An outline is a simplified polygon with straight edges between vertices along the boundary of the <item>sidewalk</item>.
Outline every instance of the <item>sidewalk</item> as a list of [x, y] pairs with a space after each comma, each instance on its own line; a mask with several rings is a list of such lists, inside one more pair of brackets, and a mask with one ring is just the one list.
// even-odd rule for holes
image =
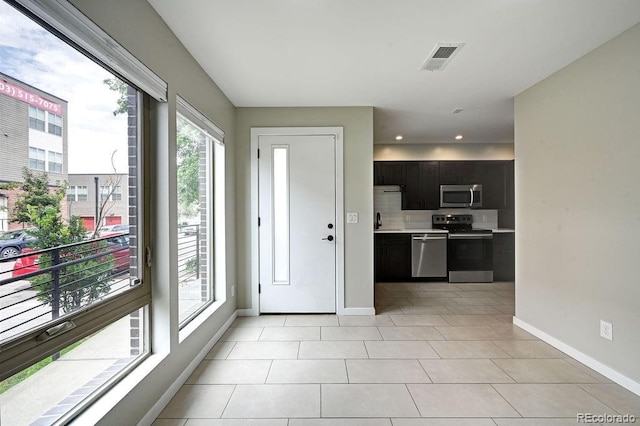
[[[0, 425], [20, 426], [33, 425], [42, 426], [51, 424], [129, 363], [133, 358], [130, 354], [130, 333], [128, 315], [91, 337], [80, 345], [7, 391], [0, 395]], [[196, 280], [180, 286], [180, 318], [186, 317], [200, 305], [200, 282]]]
[[0, 394], [0, 424], [15, 426], [36, 424], [37, 425], [48, 425], [69, 409], [108, 378], [102, 373], [109, 372], [109, 377], [116, 372], [109, 368], [115, 364], [130, 358], [129, 337], [129, 317], [127, 316], [106, 328], [69, 352], [2, 394]]

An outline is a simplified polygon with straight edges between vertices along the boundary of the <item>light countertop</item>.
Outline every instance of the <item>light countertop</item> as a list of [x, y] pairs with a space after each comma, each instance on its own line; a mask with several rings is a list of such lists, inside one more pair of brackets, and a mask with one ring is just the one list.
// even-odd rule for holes
[[[374, 233], [435, 233], [448, 233], [448, 231], [439, 229], [427, 228], [393, 229], [385, 229], [384, 228], [380, 229], [374, 230]], [[491, 230], [494, 233], [514, 233], [515, 231], [514, 229], [506, 228], [496, 228]]]

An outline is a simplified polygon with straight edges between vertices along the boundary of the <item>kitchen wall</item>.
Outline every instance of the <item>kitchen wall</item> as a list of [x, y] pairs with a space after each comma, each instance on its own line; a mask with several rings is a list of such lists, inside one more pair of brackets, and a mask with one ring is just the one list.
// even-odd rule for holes
[[373, 187], [373, 160], [372, 156], [373, 138], [373, 109], [369, 107], [299, 107], [297, 108], [237, 108], [237, 156], [236, 160], [237, 174], [236, 196], [237, 200], [237, 236], [238, 308], [250, 309], [257, 303], [257, 294], [251, 294], [251, 242], [250, 227], [251, 221], [250, 202], [251, 198], [250, 163], [251, 155], [250, 148], [252, 127], [303, 127], [342, 126], [344, 130], [344, 204], [345, 212], [359, 212], [359, 224], [345, 224], [345, 307], [350, 308], [373, 308]]
[[[547, 340], [580, 354], [585, 359], [640, 394], [640, 332], [640, 262], [637, 254], [640, 241], [640, 168], [637, 163], [640, 158], [640, 54], [640, 23], [517, 96], [515, 100], [516, 208], [517, 237], [516, 246], [516, 320], [546, 335]], [[613, 342], [599, 337], [599, 323], [601, 319], [613, 324]]]
[[376, 213], [380, 213], [382, 221], [382, 229], [427, 229], [432, 227], [432, 214], [471, 214], [473, 217], [473, 228], [494, 229], [498, 227], [498, 210], [458, 209], [418, 210], [402, 210], [400, 186], [394, 185], [382, 185], [380, 186], [374, 186], [374, 222]]
[[396, 144], [375, 144], [373, 155], [375, 161], [399, 161], [422, 160], [514, 160], [514, 145], [510, 143], [477, 144], [453, 142], [449, 144], [408, 144], [400, 142]]
[[[150, 184], [148, 195], [153, 199], [154, 210], [145, 214], [145, 219], [152, 221], [154, 260], [152, 270], [153, 311], [154, 315], [151, 330], [153, 337], [152, 356], [112, 391], [91, 407], [78, 424], [93, 424], [92, 415], [104, 415], [98, 425], [135, 425], [171, 386], [236, 310], [236, 300], [231, 295], [231, 285], [235, 283], [235, 168], [235, 108], [213, 81], [208, 77], [146, 0], [70, 0], [74, 5], [168, 83], [168, 102], [153, 107], [151, 112], [157, 127], [153, 132], [153, 160], [161, 171], [175, 170], [175, 126], [176, 94], [180, 95], [224, 130], [226, 151], [226, 218], [227, 230], [226, 237], [227, 283], [216, 283], [226, 287], [227, 300], [218, 310], [182, 341], [178, 341], [178, 287], [171, 270], [176, 266], [166, 261], [177, 246], [177, 212], [170, 207], [176, 205], [176, 186], [175, 175], [160, 172]], [[136, 385], [124, 395], [126, 385], [137, 381]]]

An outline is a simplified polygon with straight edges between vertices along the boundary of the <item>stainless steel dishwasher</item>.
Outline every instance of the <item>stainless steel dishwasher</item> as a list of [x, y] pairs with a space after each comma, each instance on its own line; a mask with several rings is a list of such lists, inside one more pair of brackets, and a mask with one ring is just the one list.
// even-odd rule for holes
[[447, 233], [426, 233], [424, 234], [412, 234], [412, 277], [447, 277]]

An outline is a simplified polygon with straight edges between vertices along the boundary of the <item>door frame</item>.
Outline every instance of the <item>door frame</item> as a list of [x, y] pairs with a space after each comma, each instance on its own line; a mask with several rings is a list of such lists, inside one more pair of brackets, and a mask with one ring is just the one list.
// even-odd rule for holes
[[344, 174], [343, 169], [344, 165], [343, 150], [343, 127], [252, 127], [251, 132], [251, 194], [250, 215], [251, 223], [250, 227], [251, 239], [251, 309], [238, 310], [240, 314], [252, 316], [260, 315], [260, 301], [258, 289], [260, 261], [259, 248], [259, 238], [258, 217], [259, 213], [258, 162], [258, 149], [260, 136], [333, 136], [335, 140], [335, 150], [336, 218], [335, 229], [336, 263], [335, 267], [336, 299], [336, 314], [341, 315], [344, 311], [344, 222]]

